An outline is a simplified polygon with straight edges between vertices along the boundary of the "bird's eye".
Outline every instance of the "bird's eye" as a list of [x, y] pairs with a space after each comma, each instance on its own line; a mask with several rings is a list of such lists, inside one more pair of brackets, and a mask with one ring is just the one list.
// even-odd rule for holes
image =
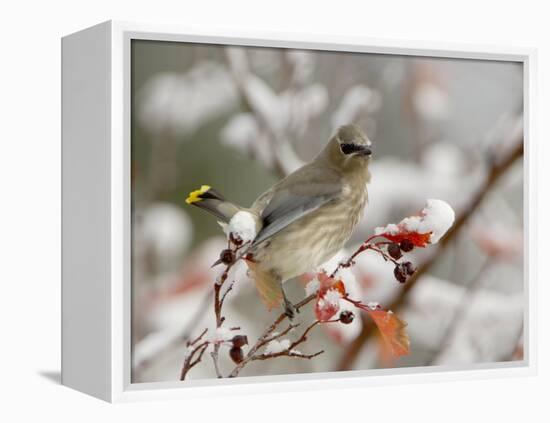
[[340, 143], [340, 148], [343, 154], [346, 155], [350, 154], [356, 151], [355, 145], [350, 143], [342, 143], [341, 145]]

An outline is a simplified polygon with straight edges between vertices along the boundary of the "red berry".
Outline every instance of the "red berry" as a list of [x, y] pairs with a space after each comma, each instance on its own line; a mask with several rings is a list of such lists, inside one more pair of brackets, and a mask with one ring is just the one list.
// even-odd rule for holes
[[235, 335], [232, 339], [231, 341], [234, 347], [238, 347], [239, 348], [243, 346], [248, 344], [248, 340], [246, 335]]
[[229, 234], [229, 238], [232, 243], [237, 246], [240, 246], [243, 242], [243, 240], [237, 235], [232, 232]]
[[414, 244], [408, 239], [403, 239], [400, 243], [400, 249], [405, 252], [408, 252], [414, 249]]
[[403, 266], [401, 265], [396, 265], [396, 267], [394, 269], [394, 275], [397, 280], [401, 283], [405, 283], [408, 277], [407, 273]]
[[416, 271], [417, 270], [411, 262], [406, 262], [402, 264], [405, 271], [409, 276], [413, 275]]
[[231, 359], [237, 364], [241, 363], [243, 361], [244, 357], [243, 350], [239, 347], [232, 347], [229, 352]]
[[398, 260], [400, 257], [401, 259], [402, 254], [401, 250], [398, 244], [394, 243], [392, 243], [388, 245], [387, 249], [388, 253], [393, 259]]
[[220, 261], [225, 264], [227, 265], [232, 263], [235, 259], [235, 252], [230, 249], [224, 249], [220, 254]]
[[353, 322], [354, 318], [354, 313], [346, 310], [347, 311], [343, 311], [340, 313], [339, 320], [344, 324], [349, 324]]

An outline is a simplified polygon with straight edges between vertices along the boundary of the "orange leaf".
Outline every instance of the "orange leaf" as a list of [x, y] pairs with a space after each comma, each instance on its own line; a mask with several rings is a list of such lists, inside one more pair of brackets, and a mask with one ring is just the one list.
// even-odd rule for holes
[[378, 328], [382, 337], [384, 349], [390, 356], [397, 358], [404, 355], [408, 355], [410, 350], [410, 344], [408, 335], [405, 329], [406, 323], [401, 320], [391, 311], [377, 310], [372, 311], [368, 311], [369, 314]]

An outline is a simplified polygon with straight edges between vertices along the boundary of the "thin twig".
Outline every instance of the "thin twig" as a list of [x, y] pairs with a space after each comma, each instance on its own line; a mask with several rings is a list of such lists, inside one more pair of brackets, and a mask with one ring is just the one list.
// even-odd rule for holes
[[[269, 353], [264, 353], [258, 354], [254, 353], [247, 355], [247, 361], [236, 367], [229, 377], [236, 377], [242, 368], [251, 361], [262, 360], [286, 356], [287, 357], [292, 357], [310, 359], [322, 354], [325, 350], [321, 350], [312, 354], [305, 354], [299, 351], [295, 350], [297, 346], [307, 341], [309, 332], [315, 327], [321, 324], [339, 322], [339, 319], [335, 319], [324, 321], [316, 320], [305, 329], [301, 336], [291, 343], [290, 343], [288, 347], [280, 351]], [[256, 351], [261, 347], [269, 343], [265, 341], [269, 338], [264, 338], [259, 341], [255, 350]], [[283, 333], [271, 336], [270, 341], [281, 337]], [[290, 325], [284, 332], [286, 333], [298, 325]]]
[[220, 306], [223, 306], [225, 299], [227, 295], [233, 288], [235, 281], [236, 280], [233, 280], [228, 287], [222, 296], [220, 300]]
[[[180, 380], [184, 380], [187, 374], [194, 366], [200, 362], [205, 351], [209, 344], [209, 341], [203, 341], [202, 343], [198, 344], [202, 339], [209, 329], [205, 328], [196, 338], [186, 344], [188, 349], [180, 375]], [[198, 357], [194, 360], [193, 359], [195, 355], [200, 350]], [[195, 347], [190, 351], [188, 350], [192, 347]]]
[[[348, 259], [344, 261], [339, 263], [335, 269], [330, 275], [331, 279], [335, 277], [339, 270], [351, 267], [354, 263], [355, 258], [360, 254], [368, 249], [372, 249], [371, 242], [375, 239], [379, 237], [378, 235], [373, 235], [363, 242], [357, 249]], [[382, 254], [385, 255], [382, 251], [378, 250], [377, 251]], [[379, 244], [385, 243], [384, 241]]]
[[207, 332], [208, 330], [206, 327], [196, 338], [188, 343], [188, 346], [192, 346], [201, 340]]
[[273, 334], [272, 336], [262, 340], [260, 346], [266, 345], [267, 344], [272, 341], [280, 338], [284, 336], [292, 330], [298, 327], [299, 323], [297, 324], [289, 324], [289, 326], [284, 330], [282, 332]]
[[[287, 317], [284, 312], [279, 315], [271, 325], [266, 329], [256, 342], [250, 349], [244, 358], [242, 362], [236, 365], [236, 366], [229, 375], [229, 377], [236, 377], [239, 373], [253, 358], [259, 349], [266, 344], [266, 340], [270, 337], [279, 325], [280, 323], [284, 321]], [[295, 309], [298, 311], [304, 306], [312, 301], [316, 298], [317, 294], [312, 294], [310, 295], [294, 305]]]
[[[184, 361], [184, 364], [181, 371], [180, 378], [181, 381], [185, 380], [187, 373], [197, 364], [202, 360], [202, 357], [207, 348], [209, 344], [209, 341], [204, 341], [196, 346], [186, 357]], [[194, 358], [198, 351], [198, 356], [194, 360]]]
[[262, 354], [254, 356], [252, 360], [256, 361], [257, 360], [265, 360], [280, 357], [293, 357], [309, 359], [313, 358], [319, 355], [324, 353], [324, 349], [311, 354], [304, 354], [298, 351], [291, 351], [293, 350], [288, 351], [284, 351], [279, 353], [266, 354]]

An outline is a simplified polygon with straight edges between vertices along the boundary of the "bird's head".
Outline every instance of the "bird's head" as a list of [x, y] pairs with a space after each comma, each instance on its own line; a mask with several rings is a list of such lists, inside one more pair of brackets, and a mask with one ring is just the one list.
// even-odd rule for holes
[[331, 164], [342, 170], [366, 169], [370, 160], [372, 153], [372, 144], [366, 135], [359, 126], [352, 124], [348, 124], [340, 127], [331, 139], [322, 153], [325, 159], [328, 159]]

